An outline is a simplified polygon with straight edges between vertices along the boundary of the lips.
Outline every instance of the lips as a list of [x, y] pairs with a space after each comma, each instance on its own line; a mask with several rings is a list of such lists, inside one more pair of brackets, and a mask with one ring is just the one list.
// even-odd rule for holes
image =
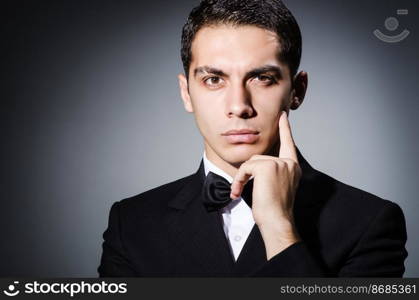
[[259, 138], [259, 132], [251, 129], [238, 129], [236, 130], [231, 130], [226, 132], [222, 134], [226, 139], [228, 143], [235, 144], [243, 143], [250, 144], [255, 143]]

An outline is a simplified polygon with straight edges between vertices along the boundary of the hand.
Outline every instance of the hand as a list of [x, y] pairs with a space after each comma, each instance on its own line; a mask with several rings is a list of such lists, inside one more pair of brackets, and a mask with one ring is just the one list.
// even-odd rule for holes
[[252, 211], [254, 219], [260, 230], [265, 243], [268, 259], [280, 252], [300, 239], [294, 225], [293, 208], [295, 196], [302, 173], [301, 169], [299, 165], [295, 145], [292, 136], [289, 122], [287, 117], [287, 113], [283, 111], [279, 120], [279, 129], [280, 147], [278, 157], [266, 155], [254, 155], [240, 166], [232, 182], [230, 198], [234, 199], [239, 198], [244, 186], [253, 175], [254, 178], [252, 200]]

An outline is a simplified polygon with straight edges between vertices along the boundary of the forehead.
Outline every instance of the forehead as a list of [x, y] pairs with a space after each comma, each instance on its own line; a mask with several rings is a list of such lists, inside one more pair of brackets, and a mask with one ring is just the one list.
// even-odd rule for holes
[[195, 36], [191, 46], [192, 56], [191, 66], [209, 65], [220, 68], [224, 70], [241, 70], [245, 71], [249, 68], [265, 64], [272, 64], [281, 65], [279, 58], [280, 44], [277, 36], [274, 32], [251, 25], [234, 26], [230, 25], [216, 25], [214, 26], [206, 26], [200, 29]]

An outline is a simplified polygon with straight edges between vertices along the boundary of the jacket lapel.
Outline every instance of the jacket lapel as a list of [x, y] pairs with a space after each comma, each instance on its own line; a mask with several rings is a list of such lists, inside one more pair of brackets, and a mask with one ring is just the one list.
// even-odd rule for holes
[[234, 272], [235, 276], [249, 276], [267, 261], [266, 254], [265, 246], [261, 235], [258, 227], [255, 223], [238, 257], [234, 267]]
[[312, 255], [320, 257], [318, 252], [321, 248], [319, 234], [319, 219], [326, 202], [330, 199], [331, 195], [335, 192], [334, 179], [316, 170], [306, 161], [297, 148], [298, 159], [303, 172], [297, 192], [294, 204], [294, 217], [297, 230], [302, 239], [310, 250]]
[[198, 170], [195, 174], [191, 175], [184, 185], [173, 199], [169, 203], [170, 210], [167, 219], [167, 224], [169, 232], [169, 238], [172, 244], [173, 253], [171, 255], [174, 265], [174, 273], [179, 276], [228, 276], [232, 273], [234, 262], [223, 228], [221, 215], [217, 211], [213, 212], [207, 212], [203, 206], [201, 197], [203, 182], [205, 178], [204, 165], [202, 160]]

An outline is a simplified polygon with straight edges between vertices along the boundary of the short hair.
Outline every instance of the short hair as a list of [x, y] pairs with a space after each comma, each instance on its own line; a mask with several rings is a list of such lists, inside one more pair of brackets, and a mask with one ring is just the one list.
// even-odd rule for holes
[[189, 77], [189, 69], [192, 58], [192, 53], [191, 46], [195, 36], [198, 31], [205, 26], [222, 25], [231, 25], [235, 26], [244, 25], [253, 25], [273, 32], [277, 34], [280, 45], [280, 50], [278, 54], [278, 59], [287, 64], [290, 70], [291, 76], [294, 76], [298, 70], [301, 58], [302, 44], [301, 32], [297, 22], [289, 9], [285, 6], [281, 0], [202, 0], [199, 5], [192, 9], [187, 20], [182, 29], [181, 46], [181, 57], [186, 76]]

